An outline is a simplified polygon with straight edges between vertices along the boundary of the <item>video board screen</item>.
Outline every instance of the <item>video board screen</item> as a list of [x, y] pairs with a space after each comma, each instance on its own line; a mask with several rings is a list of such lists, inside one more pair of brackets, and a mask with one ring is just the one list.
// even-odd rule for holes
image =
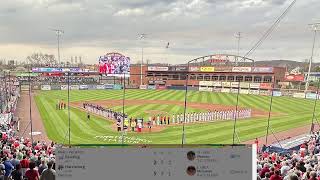
[[99, 70], [100, 74], [101, 74], [109, 76], [114, 76], [122, 74], [130, 74], [130, 58], [123, 55], [119, 53], [109, 53], [107, 54], [99, 57]]

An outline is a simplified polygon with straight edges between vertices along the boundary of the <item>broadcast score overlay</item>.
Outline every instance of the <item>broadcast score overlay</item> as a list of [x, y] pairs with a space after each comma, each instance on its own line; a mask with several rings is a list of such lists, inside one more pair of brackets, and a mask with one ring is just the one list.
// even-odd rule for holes
[[201, 147], [201, 145], [195, 148], [191, 147], [177, 148], [171, 146], [168, 148], [145, 147], [147, 148], [128, 147], [78, 148], [61, 148], [57, 149], [56, 162], [57, 180], [64, 180], [94, 179], [97, 180], [104, 179], [121, 180], [125, 179], [172, 180], [206, 180], [210, 179], [225, 180], [237, 179], [238, 180], [247, 180], [256, 179], [256, 146], [254, 145]]

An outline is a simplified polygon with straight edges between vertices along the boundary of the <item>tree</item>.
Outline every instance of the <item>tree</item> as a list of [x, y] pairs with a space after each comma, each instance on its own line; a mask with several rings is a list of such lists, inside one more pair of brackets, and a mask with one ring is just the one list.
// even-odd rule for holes
[[33, 53], [33, 54], [27, 57], [27, 62], [28, 64], [32, 64], [34, 66], [52, 66], [57, 64], [57, 62], [54, 55], [48, 54], [37, 53]]

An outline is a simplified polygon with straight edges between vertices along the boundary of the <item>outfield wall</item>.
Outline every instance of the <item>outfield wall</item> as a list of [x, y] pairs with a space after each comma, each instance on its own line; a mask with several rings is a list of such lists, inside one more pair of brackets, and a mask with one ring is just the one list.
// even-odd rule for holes
[[[276, 97], [285, 96], [303, 99], [320, 99], [320, 93], [318, 94], [310, 92], [305, 93], [292, 90], [290, 91], [283, 89], [274, 89], [272, 92], [272, 83], [253, 83], [239, 82], [241, 83], [235, 82], [218, 82], [200, 81], [198, 86], [188, 86], [188, 90], [208, 92], [235, 93], [234, 94], [238, 93], [242, 94], [257, 95], [266, 96], [270, 96], [272, 95]], [[70, 85], [70, 90], [119, 90], [123, 89], [123, 85], [119, 84], [112, 84], [86, 85]], [[126, 89], [131, 89], [154, 90], [162, 90], [166, 89], [173, 90], [185, 90], [185, 86], [177, 86], [141, 85], [140, 87], [126, 86]], [[55, 90], [67, 90], [68, 86], [65, 84], [61, 85], [50, 85], [32, 86], [32, 90], [42, 90], [46, 91]], [[27, 91], [29, 87], [21, 86], [21, 89], [26, 89]]]

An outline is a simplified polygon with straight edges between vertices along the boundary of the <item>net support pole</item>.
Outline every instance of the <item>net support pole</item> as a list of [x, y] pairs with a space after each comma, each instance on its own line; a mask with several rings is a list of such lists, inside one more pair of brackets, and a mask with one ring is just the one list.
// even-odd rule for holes
[[235, 112], [236, 114], [234, 119], [233, 134], [233, 139], [232, 143], [234, 146], [235, 142], [235, 136], [237, 132], [236, 131], [236, 126], [238, 111], [239, 98], [240, 90], [240, 80], [238, 80], [238, 89], [236, 102], [236, 106], [235, 108], [236, 112]]
[[32, 97], [31, 92], [32, 88], [31, 83], [31, 63], [30, 63], [28, 76], [29, 84], [29, 111], [30, 127], [30, 134], [32, 144], [33, 142], [33, 129], [32, 114], [32, 108], [31, 106], [32, 102], [31, 95]]
[[273, 81], [271, 94], [269, 108], [267, 123], [266, 135], [265, 144], [266, 145], [268, 144], [268, 140], [269, 132], [270, 124], [271, 114], [273, 101], [274, 83]]
[[188, 86], [189, 72], [190, 60], [188, 63], [186, 77], [185, 86], [185, 90], [184, 105], [184, 115], [183, 119], [182, 134], [182, 148], [186, 142], [185, 135], [185, 126], [186, 116], [187, 104], [187, 100]]
[[320, 84], [318, 79], [317, 83], [317, 87], [316, 96], [314, 103], [313, 112], [312, 121], [310, 129], [310, 133], [313, 133], [314, 127], [314, 122], [316, 109], [318, 96], [319, 92], [319, 84]]
[[71, 146], [71, 125], [70, 110], [70, 73], [69, 71], [67, 75], [68, 89], [68, 94], [67, 92], [68, 98], [67, 96], [68, 102], [68, 143], [70, 148]]
[[124, 128], [125, 112], [125, 92], [126, 94], [125, 89], [125, 72], [123, 75], [123, 91], [122, 106], [122, 134], [121, 136], [122, 144], [124, 144]]

